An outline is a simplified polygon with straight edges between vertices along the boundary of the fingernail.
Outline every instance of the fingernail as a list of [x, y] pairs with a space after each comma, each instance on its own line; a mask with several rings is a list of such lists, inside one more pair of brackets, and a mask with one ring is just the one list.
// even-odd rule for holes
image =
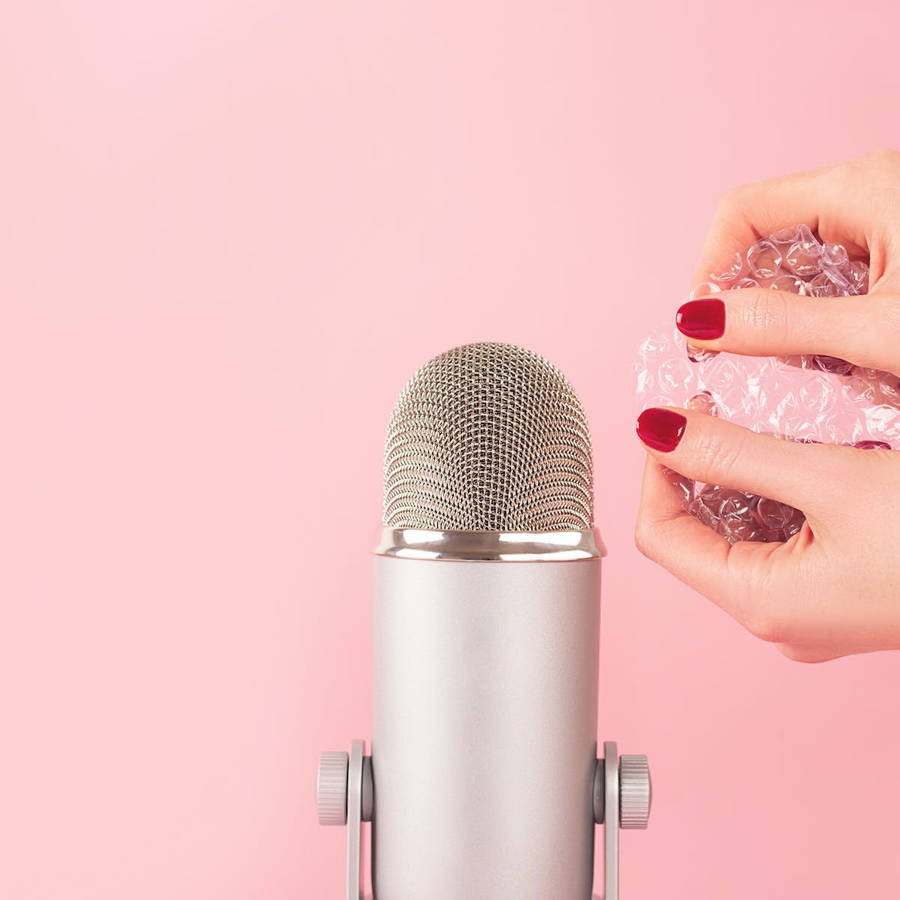
[[663, 452], [670, 452], [677, 447], [683, 435], [687, 422], [684, 416], [676, 412], [662, 408], [650, 408], [643, 411], [638, 418], [637, 427], [637, 434], [644, 444], [655, 450]]
[[679, 331], [688, 337], [703, 340], [711, 340], [721, 337], [725, 329], [725, 307], [723, 301], [717, 298], [705, 298], [688, 301], [680, 307], [676, 314], [676, 324]]

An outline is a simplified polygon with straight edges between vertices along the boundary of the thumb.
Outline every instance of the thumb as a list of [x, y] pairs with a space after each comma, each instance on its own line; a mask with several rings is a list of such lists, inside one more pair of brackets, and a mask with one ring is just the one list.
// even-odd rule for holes
[[722, 292], [708, 297], [691, 300], [680, 307], [676, 316], [677, 327], [694, 345], [713, 350], [724, 350], [747, 355], [774, 355], [817, 354], [838, 357], [859, 365], [900, 373], [900, 295], [891, 293], [874, 293], [866, 295], [828, 298], [815, 298], [769, 289], [744, 289]]

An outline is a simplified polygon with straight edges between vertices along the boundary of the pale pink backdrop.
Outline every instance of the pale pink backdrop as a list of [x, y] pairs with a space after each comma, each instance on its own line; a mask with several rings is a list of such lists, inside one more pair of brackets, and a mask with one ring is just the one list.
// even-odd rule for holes
[[652, 829], [623, 839], [626, 898], [897, 898], [899, 891], [900, 654], [859, 657], [811, 668], [788, 662], [638, 555], [630, 539], [643, 455], [633, 435], [632, 355], [641, 336], [672, 319], [718, 196], [735, 183], [837, 160], [878, 145], [900, 145], [899, 11], [895, 3], [449, 2], [386, 0], [381, 3], [169, 0], [153, 2], [6, 2], [0, 39], [0, 297], [0, 697], [0, 895], [6, 900], [328, 900], [342, 895], [343, 832], [317, 828], [313, 798], [317, 752], [369, 734], [370, 553], [380, 513], [380, 448], [389, 408], [407, 376], [430, 356], [463, 340], [519, 341], [556, 361], [577, 385], [594, 426], [599, 520], [609, 551], [604, 590], [600, 735], [652, 757], [656, 790]]

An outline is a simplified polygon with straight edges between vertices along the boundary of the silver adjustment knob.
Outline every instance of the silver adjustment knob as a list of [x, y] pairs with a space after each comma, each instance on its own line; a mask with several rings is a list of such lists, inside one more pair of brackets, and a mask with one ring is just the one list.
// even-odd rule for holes
[[625, 829], [647, 829], [651, 805], [651, 783], [647, 755], [634, 755], [622, 754], [619, 763], [619, 772], [620, 828]]
[[321, 754], [317, 774], [317, 802], [318, 820], [320, 825], [347, 825], [347, 805], [349, 762], [349, 756], [347, 752], [327, 751]]

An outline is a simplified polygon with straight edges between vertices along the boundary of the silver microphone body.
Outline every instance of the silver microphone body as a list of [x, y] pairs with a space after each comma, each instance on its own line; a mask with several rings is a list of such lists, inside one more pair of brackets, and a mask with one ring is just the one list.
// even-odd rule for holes
[[386, 440], [384, 531], [375, 561], [372, 869], [375, 900], [590, 900], [594, 829], [593, 787], [596, 758], [600, 553], [593, 533], [591, 452], [587, 424], [579, 399], [561, 372], [536, 354], [507, 344], [476, 344], [456, 348], [430, 361], [409, 381], [394, 409]]
[[[485, 559], [452, 552], [424, 558], [383, 547], [375, 559], [374, 668], [372, 763], [375, 798], [371, 841], [374, 896], [380, 900], [586, 900], [591, 897], [594, 827], [592, 793], [596, 756], [600, 556], [589, 535], [544, 535], [542, 548]], [[561, 538], [583, 544], [580, 554], [557, 546], [555, 555], [541, 551]], [[442, 548], [440, 538], [427, 545]]]

